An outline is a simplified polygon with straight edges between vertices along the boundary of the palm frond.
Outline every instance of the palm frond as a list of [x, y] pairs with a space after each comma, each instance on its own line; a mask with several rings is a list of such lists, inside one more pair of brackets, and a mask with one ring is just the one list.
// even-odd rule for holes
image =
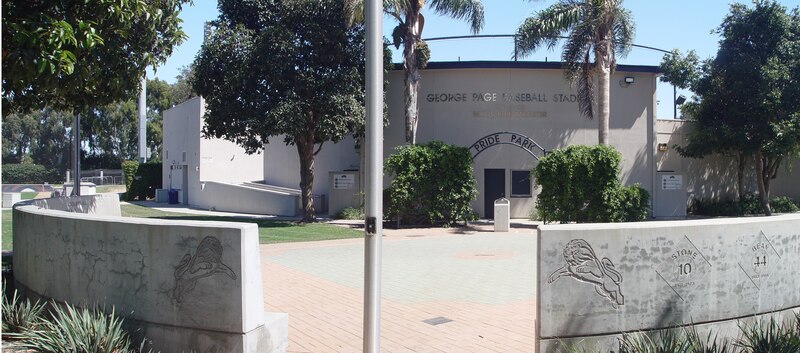
[[590, 50], [585, 51], [584, 59], [579, 68], [576, 72], [577, 76], [578, 103], [580, 113], [590, 119], [594, 119], [595, 96], [594, 73], [594, 66], [590, 61]]
[[483, 3], [479, 0], [433, 0], [430, 2], [430, 6], [437, 14], [446, 15], [461, 20], [469, 20], [472, 33], [475, 34], [479, 33], [485, 24]]
[[[345, 11], [348, 25], [353, 25], [357, 23], [362, 23], [364, 19], [365, 4], [364, 0], [345, 0]], [[393, 17], [401, 21], [400, 14], [404, 13], [410, 6], [407, 0], [383, 0], [384, 13]]]
[[635, 34], [635, 24], [629, 10], [619, 7], [614, 10], [612, 27], [614, 50], [615, 55], [624, 58], [630, 51]]
[[539, 12], [532, 17], [527, 18], [517, 30], [518, 48], [523, 55], [533, 52], [544, 44], [551, 49], [558, 43], [559, 37], [563, 32], [568, 31], [572, 28], [580, 21], [583, 11], [583, 7], [580, 3], [573, 0], [563, 0]]

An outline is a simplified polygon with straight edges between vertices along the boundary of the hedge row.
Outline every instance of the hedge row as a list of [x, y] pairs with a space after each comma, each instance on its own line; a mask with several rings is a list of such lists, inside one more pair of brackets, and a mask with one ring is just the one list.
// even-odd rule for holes
[[138, 200], [142, 201], [154, 198], [156, 189], [162, 188], [162, 162], [151, 162], [140, 164], [135, 161], [123, 161], [122, 166], [126, 188], [126, 192], [124, 196], [125, 200]]
[[57, 169], [48, 169], [41, 165], [26, 163], [21, 164], [6, 164], [2, 165], [2, 182], [8, 184], [40, 184], [47, 183], [56, 184], [64, 182], [64, 177]]

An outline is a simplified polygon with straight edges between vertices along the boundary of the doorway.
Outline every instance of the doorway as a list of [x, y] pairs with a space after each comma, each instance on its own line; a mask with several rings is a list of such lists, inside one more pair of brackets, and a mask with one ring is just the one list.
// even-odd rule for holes
[[189, 190], [188, 165], [183, 165], [182, 172], [182, 204], [187, 205], [189, 204], [188, 195]]
[[494, 201], [497, 199], [505, 196], [505, 169], [484, 169], [484, 210], [485, 218], [494, 219]]

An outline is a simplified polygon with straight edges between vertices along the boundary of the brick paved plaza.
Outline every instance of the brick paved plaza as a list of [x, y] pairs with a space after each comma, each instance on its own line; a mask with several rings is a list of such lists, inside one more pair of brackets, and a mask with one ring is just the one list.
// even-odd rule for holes
[[[386, 230], [383, 245], [381, 352], [531, 352], [534, 345], [535, 292], [534, 276], [536, 245], [535, 230], [530, 228], [512, 229], [512, 233], [493, 233], [479, 227], [468, 232], [458, 228], [447, 229]], [[289, 313], [289, 352], [358, 352], [362, 351], [363, 278], [364, 239], [351, 239], [338, 241], [261, 245], [266, 310]]]

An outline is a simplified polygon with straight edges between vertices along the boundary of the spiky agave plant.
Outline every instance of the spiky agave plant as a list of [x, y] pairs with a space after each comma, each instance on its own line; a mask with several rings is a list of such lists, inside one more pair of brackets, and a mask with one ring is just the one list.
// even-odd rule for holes
[[27, 299], [22, 299], [16, 289], [9, 298], [5, 293], [5, 283], [3, 283], [2, 310], [2, 331], [4, 335], [11, 339], [16, 339], [18, 334], [24, 330], [29, 329], [34, 329], [42, 323], [41, 315], [46, 305], [38, 301], [32, 302]]
[[800, 320], [800, 316], [796, 315], [795, 322], [789, 325], [776, 321], [774, 317], [767, 319], [759, 319], [750, 324], [740, 323], [739, 326], [741, 333], [741, 337], [735, 341], [735, 345], [740, 348], [743, 353], [795, 353], [800, 352]]
[[133, 348], [130, 337], [123, 327], [123, 319], [115, 315], [114, 308], [109, 315], [98, 308], [88, 309], [80, 308], [67, 304], [63, 306], [52, 302], [51, 319], [34, 328], [24, 330], [18, 335], [21, 339], [20, 347], [38, 352], [65, 352], [88, 353], [117, 353], [142, 352], [144, 343], [137, 348]]

